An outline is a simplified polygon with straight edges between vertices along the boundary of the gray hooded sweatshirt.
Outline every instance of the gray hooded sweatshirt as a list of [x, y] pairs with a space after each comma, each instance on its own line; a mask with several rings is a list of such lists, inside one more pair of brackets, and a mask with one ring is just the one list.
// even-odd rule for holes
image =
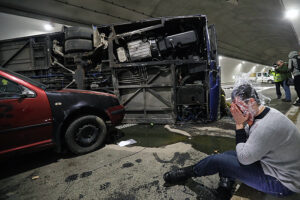
[[[271, 108], [263, 118], [255, 119], [253, 126], [248, 130], [244, 130], [245, 136], [248, 131], [249, 136], [248, 140], [237, 144], [236, 149], [238, 159], [241, 164], [248, 165], [260, 160], [260, 162], [265, 174], [274, 177], [290, 190], [295, 192], [300, 193], [300, 133], [296, 126], [283, 114], [275, 109]], [[241, 130], [237, 130], [237, 137], [241, 137]]]
[[297, 69], [298, 63], [297, 64], [297, 59], [293, 58], [296, 56], [298, 56], [299, 59], [300, 57], [297, 51], [293, 51], [289, 53], [288, 58], [289, 56], [289, 60], [288, 67], [290, 71], [291, 71], [294, 77], [297, 76], [299, 76], [300, 75], [300, 71]]

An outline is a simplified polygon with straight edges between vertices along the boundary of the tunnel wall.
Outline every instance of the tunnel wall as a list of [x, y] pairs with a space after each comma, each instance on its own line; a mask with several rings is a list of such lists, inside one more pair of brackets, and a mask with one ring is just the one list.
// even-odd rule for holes
[[242, 73], [255, 72], [261, 72], [268, 71], [270, 68], [270, 66], [260, 65], [260, 64], [248, 62], [240, 60], [227, 57], [221, 56], [220, 62], [221, 70], [221, 83], [233, 83], [235, 79], [235, 77]]

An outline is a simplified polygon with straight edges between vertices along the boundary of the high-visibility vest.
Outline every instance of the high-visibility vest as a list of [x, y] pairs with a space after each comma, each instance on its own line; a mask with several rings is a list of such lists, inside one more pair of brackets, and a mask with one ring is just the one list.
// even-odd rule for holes
[[273, 71], [272, 73], [274, 78], [274, 82], [281, 82], [282, 81], [282, 77], [280, 73], [277, 73]]
[[9, 82], [5, 79], [2, 79], [1, 83], [2, 81], [2, 85], [7, 85], [8, 83]]

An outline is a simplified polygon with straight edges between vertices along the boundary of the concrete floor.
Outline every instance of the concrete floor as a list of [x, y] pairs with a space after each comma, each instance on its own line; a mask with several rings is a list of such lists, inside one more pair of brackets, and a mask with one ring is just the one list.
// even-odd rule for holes
[[[103, 148], [90, 154], [74, 157], [68, 154], [57, 154], [50, 150], [12, 157], [9, 161], [1, 163], [0, 180], [0, 199], [47, 199], [51, 200], [76, 199], [133, 199], [166, 199], [170, 200], [207, 199], [214, 200], [214, 190], [208, 188], [216, 188], [218, 181], [217, 175], [190, 180], [184, 185], [166, 186], [161, 176], [167, 171], [180, 167], [191, 165], [215, 151], [221, 152], [230, 148], [234, 147], [234, 129], [233, 121], [229, 118], [224, 118], [220, 121], [210, 124], [187, 124], [171, 126], [191, 133], [191, 138], [175, 134], [162, 137], [151, 133], [158, 126], [150, 127], [151, 126], [140, 127], [143, 138], [133, 132], [139, 132], [138, 126], [124, 129], [125, 137], [120, 139], [135, 138], [138, 142], [135, 146], [123, 147], [113, 144], [108, 144]], [[287, 115], [298, 125], [299, 108], [293, 106], [289, 103], [284, 103], [276, 99], [275, 89], [270, 85], [263, 85], [262, 89], [269, 87], [261, 92], [272, 99], [270, 105], [285, 113], [289, 110]], [[275, 198], [256, 191], [242, 184], [232, 199], [270, 200]], [[284, 199], [300, 199], [299, 195], [295, 195]], [[295, 100], [295, 93], [292, 87], [292, 95]], [[224, 91], [230, 94], [230, 87]]]

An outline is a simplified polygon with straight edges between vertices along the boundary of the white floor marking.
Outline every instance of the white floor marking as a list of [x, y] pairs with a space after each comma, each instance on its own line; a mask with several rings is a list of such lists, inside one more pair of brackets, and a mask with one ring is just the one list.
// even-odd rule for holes
[[118, 126], [117, 126], [114, 128], [121, 129], [128, 128], [134, 126], [138, 124], [123, 124]]

